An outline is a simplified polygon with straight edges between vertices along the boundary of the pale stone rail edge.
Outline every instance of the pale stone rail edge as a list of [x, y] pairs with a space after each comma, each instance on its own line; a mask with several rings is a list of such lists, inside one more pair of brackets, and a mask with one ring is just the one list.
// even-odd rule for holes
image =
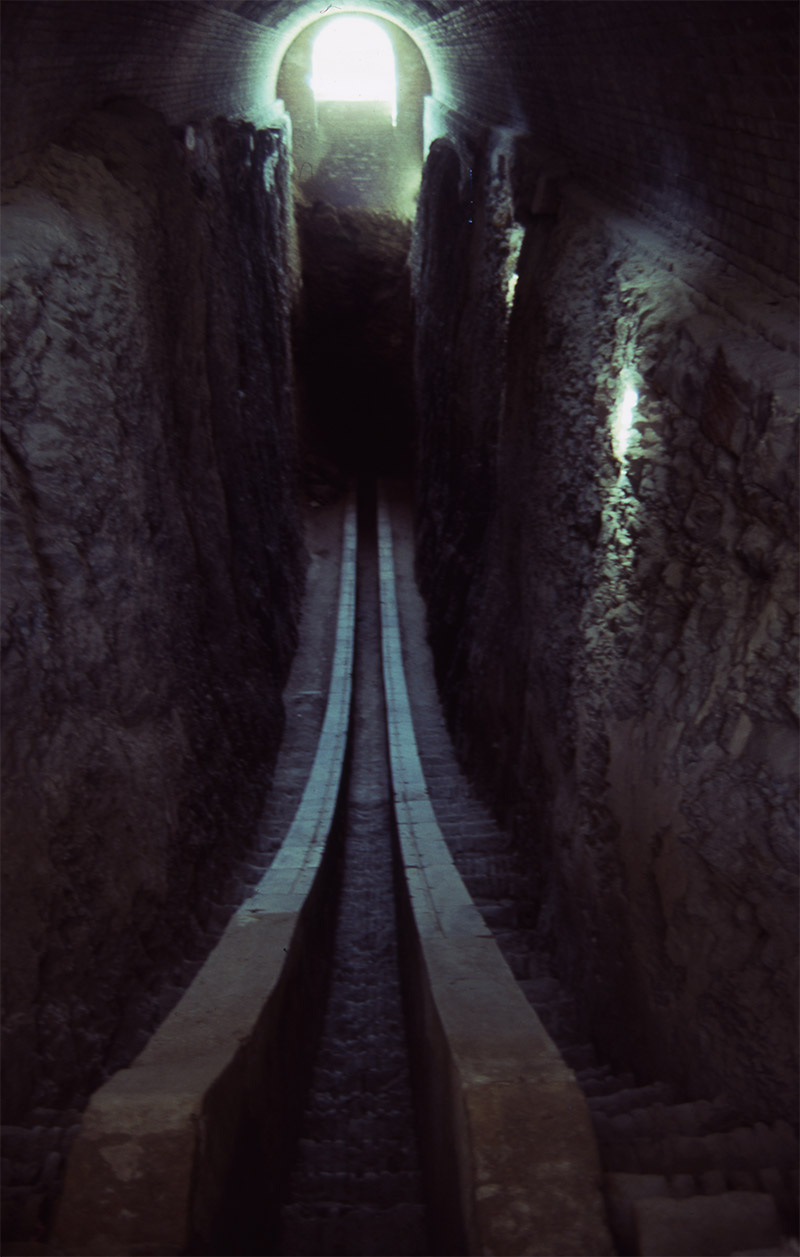
[[[255, 891], [233, 915], [221, 939], [188, 990], [132, 1065], [116, 1073], [92, 1097], [68, 1162], [54, 1233], [54, 1252], [89, 1255], [213, 1253], [258, 1250], [235, 1248], [237, 1233], [242, 1244], [274, 1224], [276, 1184], [281, 1178], [292, 1118], [292, 1095], [307, 1040], [309, 1010], [319, 1003], [326, 925], [328, 896], [321, 888], [336, 876], [328, 867], [326, 847], [334, 822], [343, 771], [351, 707], [356, 593], [356, 505], [351, 493], [344, 517], [337, 633], [326, 712], [313, 766], [295, 818], [281, 847]], [[263, 1217], [242, 1221], [247, 1199], [263, 1200]]]
[[590, 1254], [595, 1257], [613, 1252], [600, 1186], [600, 1162], [589, 1111], [577, 1082], [522, 993], [458, 873], [435, 818], [418, 753], [404, 674], [394, 574], [391, 518], [384, 491], [379, 492], [378, 532], [383, 663], [389, 746], [400, 869], [401, 945], [409, 996], [407, 1002], [423, 1149], [439, 1253], [519, 1254], [527, 1257]]

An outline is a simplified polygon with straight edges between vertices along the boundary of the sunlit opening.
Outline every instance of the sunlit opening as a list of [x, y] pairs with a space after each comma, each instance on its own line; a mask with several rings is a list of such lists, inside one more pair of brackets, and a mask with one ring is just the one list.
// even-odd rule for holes
[[634, 413], [639, 399], [637, 391], [631, 387], [627, 387], [622, 398], [615, 411], [612, 430], [612, 438], [615, 456], [619, 462], [624, 461], [628, 446]]
[[313, 45], [311, 87], [317, 101], [384, 102], [389, 103], [393, 126], [396, 122], [396, 76], [394, 51], [389, 37], [377, 23], [360, 17], [336, 18], [324, 27]]

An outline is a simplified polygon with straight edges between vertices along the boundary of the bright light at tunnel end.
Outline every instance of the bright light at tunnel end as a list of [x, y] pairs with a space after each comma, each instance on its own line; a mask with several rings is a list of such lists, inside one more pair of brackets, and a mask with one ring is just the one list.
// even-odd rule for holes
[[364, 17], [344, 15], [327, 22], [314, 42], [310, 86], [317, 101], [364, 102], [387, 102], [391, 108], [392, 124], [396, 125], [397, 95], [395, 57], [391, 41], [383, 28], [376, 22]]
[[615, 457], [620, 463], [624, 463], [627, 453], [634, 415], [639, 399], [639, 394], [632, 386], [628, 385], [615, 409], [612, 424], [612, 441]]

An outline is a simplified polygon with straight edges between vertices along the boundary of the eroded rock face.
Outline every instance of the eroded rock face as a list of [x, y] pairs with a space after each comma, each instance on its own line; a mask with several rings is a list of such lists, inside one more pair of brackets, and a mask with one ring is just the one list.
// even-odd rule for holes
[[[540, 932], [581, 994], [599, 1044], [611, 1057], [683, 1084], [697, 1094], [729, 1093], [745, 1114], [770, 1118], [795, 1112], [796, 794], [796, 372], [791, 311], [699, 255], [663, 257], [663, 241], [567, 187], [557, 194], [535, 179], [494, 151], [472, 156], [472, 184], [452, 145], [438, 141], [427, 166], [415, 247], [421, 502], [419, 557], [441, 687], [465, 757], [517, 834], [542, 882]], [[515, 202], [525, 227], [512, 310], [506, 314], [510, 263], [519, 246], [511, 211]], [[476, 344], [485, 347], [485, 381], [475, 365]], [[518, 187], [528, 179], [522, 211]]]
[[[3, 240], [4, 543], [4, 913], [6, 1122], [19, 1128], [11, 1142], [18, 1192], [42, 1188], [43, 1144], [25, 1130], [59, 1123], [63, 1111], [78, 1109], [106, 1072], [129, 1061], [209, 946], [209, 926], [221, 927], [235, 897], [228, 870], [251, 836], [283, 726], [280, 690], [293, 648], [303, 558], [296, 507], [286, 258], [287, 164], [279, 134], [221, 122], [176, 139], [155, 113], [123, 104], [79, 121], [59, 145], [46, 148], [28, 182], [7, 192]], [[58, 1174], [57, 1154], [46, 1173]]]

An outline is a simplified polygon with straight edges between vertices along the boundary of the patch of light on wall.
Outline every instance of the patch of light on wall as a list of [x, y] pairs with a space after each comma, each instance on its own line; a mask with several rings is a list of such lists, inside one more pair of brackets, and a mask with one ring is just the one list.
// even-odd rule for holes
[[624, 462], [629, 444], [633, 420], [639, 398], [638, 392], [632, 386], [627, 386], [615, 409], [612, 422], [612, 440], [615, 456], [619, 462]]
[[515, 225], [510, 230], [508, 234], [508, 253], [506, 263], [506, 304], [508, 312], [512, 309], [519, 276], [517, 272], [518, 261], [524, 240], [525, 232], [521, 226]]
[[394, 126], [396, 122], [396, 105], [397, 95], [395, 57], [390, 38], [377, 23], [364, 18], [347, 16], [330, 20], [313, 43], [311, 88], [317, 101], [367, 102], [388, 102]]

